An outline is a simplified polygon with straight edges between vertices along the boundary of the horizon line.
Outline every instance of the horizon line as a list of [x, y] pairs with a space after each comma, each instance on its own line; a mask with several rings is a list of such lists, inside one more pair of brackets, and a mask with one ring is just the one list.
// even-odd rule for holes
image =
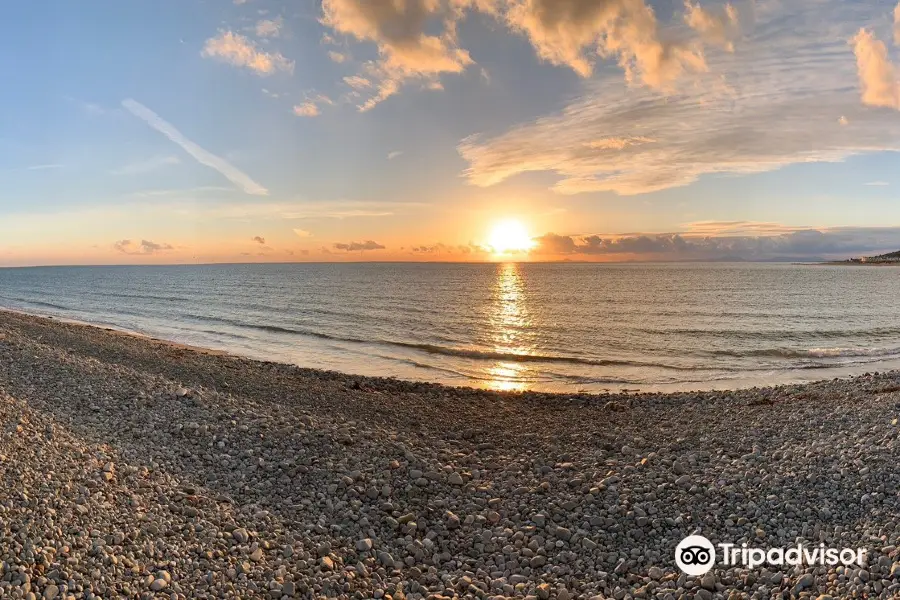
[[726, 260], [718, 259], [646, 260], [614, 260], [604, 261], [567, 259], [563, 260], [486, 260], [482, 261], [398, 260], [358, 260], [336, 261], [285, 261], [239, 262], [230, 261], [218, 262], [138, 263], [49, 264], [9, 265], [0, 265], [0, 269], [74, 268], [117, 267], [172, 267], [195, 266], [236, 266], [259, 265], [318, 265], [341, 264], [444, 264], [457, 265], [506, 264], [584, 264], [607, 265], [638, 264], [700, 264], [704, 263], [719, 264], [737, 263], [780, 264], [800, 263], [809, 264], [822, 264], [847, 262], [851, 259], [823, 259], [819, 257], [798, 257], [786, 260], [768, 259], [748, 259], [730, 258]]

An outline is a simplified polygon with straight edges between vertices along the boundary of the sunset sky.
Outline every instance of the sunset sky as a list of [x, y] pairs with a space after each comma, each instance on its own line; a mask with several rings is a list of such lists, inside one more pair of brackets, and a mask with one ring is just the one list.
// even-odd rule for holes
[[[34, 0], [6, 6], [0, 60], [5, 77], [0, 132], [0, 265], [359, 260], [657, 260], [710, 258], [841, 257], [900, 249], [900, 7], [895, 1], [765, 0], [705, 1], [581, 0], [190, 0], [59, 2]], [[489, 246], [498, 224], [512, 222], [526, 230], [530, 249], [500, 256]]]

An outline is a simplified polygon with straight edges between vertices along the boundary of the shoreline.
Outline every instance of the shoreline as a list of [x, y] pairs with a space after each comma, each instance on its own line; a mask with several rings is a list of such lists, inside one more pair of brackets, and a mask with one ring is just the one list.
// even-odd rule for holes
[[[478, 386], [475, 379], [467, 379], [465, 383], [454, 384], [425, 378], [419, 379], [411, 377], [393, 376], [388, 377], [301, 365], [277, 359], [270, 361], [228, 350], [175, 341], [136, 331], [117, 325], [98, 321], [94, 322], [65, 317], [49, 313], [31, 312], [14, 308], [0, 307], [0, 317], [5, 313], [51, 321], [63, 324], [100, 330], [117, 335], [126, 336], [172, 347], [212, 355], [229, 357], [239, 360], [269, 364], [275, 363], [287, 368], [296, 368], [304, 371], [325, 373], [346, 377], [388, 381], [416, 385], [433, 385], [452, 390], [468, 390], [491, 393], [534, 394], [552, 396], [593, 396], [627, 394], [631, 396], [640, 395], [661, 395], [685, 393], [725, 393], [733, 391], [762, 389], [813, 384], [838, 379], [852, 379], [872, 370], [884, 372], [900, 371], [900, 358], [886, 358], [876, 363], [863, 363], [854, 365], [823, 367], [821, 374], [809, 375], [807, 370], [798, 369], [791, 371], [772, 371], [769, 383], [763, 383], [761, 376], [737, 376], [724, 380], [710, 380], [700, 387], [690, 387], [692, 382], [669, 384], [658, 383], [644, 385], [633, 383], [594, 390], [573, 389], [569, 390], [507, 389], [502, 387]], [[792, 373], [792, 377], [783, 377], [788, 372]]]
[[[2, 310], [0, 322], [0, 476], [8, 500], [0, 505], [0, 550], [10, 557], [0, 591], [12, 597], [207, 597], [443, 599], [458, 596], [558, 600], [614, 598], [702, 599], [787, 596], [892, 598], [900, 594], [900, 429], [900, 373], [892, 372], [808, 384], [728, 391], [591, 395], [489, 391], [348, 375], [195, 350], [156, 340]], [[673, 563], [677, 541], [698, 531], [714, 542], [770, 548], [823, 544], [867, 548], [868, 564], [858, 568], [718, 565], [704, 577], [686, 577]]]

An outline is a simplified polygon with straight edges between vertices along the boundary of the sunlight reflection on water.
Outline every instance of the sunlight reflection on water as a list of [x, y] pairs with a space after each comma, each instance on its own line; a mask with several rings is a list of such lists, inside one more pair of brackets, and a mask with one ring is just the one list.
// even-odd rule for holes
[[[517, 262], [498, 265], [497, 275], [492, 294], [493, 305], [490, 320], [494, 351], [502, 353], [528, 355], [536, 350], [529, 342], [528, 331], [532, 324], [530, 315], [527, 308], [524, 277]], [[499, 361], [488, 368], [489, 388], [504, 391], [518, 391], [526, 389], [529, 369], [523, 364], [509, 361]]]

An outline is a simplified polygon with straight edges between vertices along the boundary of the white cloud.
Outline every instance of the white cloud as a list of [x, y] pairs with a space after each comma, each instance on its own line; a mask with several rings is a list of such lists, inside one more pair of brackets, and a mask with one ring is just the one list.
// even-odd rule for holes
[[262, 76], [269, 75], [277, 71], [293, 72], [294, 63], [278, 53], [268, 53], [258, 49], [254, 43], [245, 36], [228, 31], [223, 31], [217, 36], [207, 40], [201, 53], [205, 57], [213, 57], [238, 67], [245, 67]]
[[254, 195], [268, 195], [268, 190], [222, 158], [211, 153], [187, 138], [173, 126], [147, 107], [132, 99], [127, 99], [122, 102], [122, 106], [180, 147], [200, 163], [217, 171], [247, 193]]
[[49, 170], [53, 170], [60, 169], [64, 168], [64, 165], [55, 163], [51, 164], [45, 164], [33, 165], [25, 168], [30, 171]]
[[[499, 135], [474, 135], [460, 142], [459, 152], [468, 163], [465, 175], [472, 184], [489, 186], [526, 172], [554, 172], [559, 178], [553, 189], [563, 194], [608, 191], [624, 194], [637, 194], [686, 185], [704, 175], [767, 172], [793, 163], [842, 160], [851, 155], [881, 150], [900, 150], [900, 119], [884, 120], [883, 115], [860, 104], [858, 92], [846, 84], [856, 78], [856, 69], [847, 42], [863, 24], [879, 17], [875, 8], [829, 0], [826, 9], [821, 0], [802, 0], [777, 6], [792, 12], [776, 12], [771, 4], [757, 4], [754, 26], [742, 36], [740, 52], [717, 54], [710, 63], [710, 72], [697, 74], [695, 82], [663, 97], [646, 87], [622, 87], [611, 73], [599, 76], [587, 86], [584, 95], [556, 113], [514, 127]], [[827, 9], [832, 25], [823, 36], [821, 14]], [[835, 115], [842, 115], [853, 126], [837, 127]]]
[[315, 103], [311, 102], [304, 102], [303, 104], [297, 105], [293, 107], [293, 111], [295, 115], [303, 117], [314, 117], [319, 115], [320, 111], [318, 107]]
[[328, 55], [331, 60], [336, 63], [343, 63], [348, 59], [347, 55], [337, 51], [328, 51]]
[[275, 19], [265, 19], [258, 21], [255, 27], [255, 32], [258, 37], [279, 37], [283, 26], [283, 18], [279, 16]]
[[900, 111], [900, 81], [895, 68], [889, 58], [886, 46], [869, 31], [862, 27], [852, 41], [857, 62], [858, 76], [862, 92], [862, 103], [872, 106], [893, 108]]
[[309, 231], [301, 229], [296, 228], [292, 230], [298, 237], [305, 238], [312, 237], [313, 234]]
[[157, 156], [151, 158], [133, 162], [111, 171], [110, 173], [116, 175], [132, 175], [148, 173], [168, 166], [180, 164], [180, 159], [175, 156]]
[[388, 160], [392, 160], [399, 157], [399, 156], [403, 155], [404, 151], [391, 151], [387, 156]]
[[866, 186], [881, 187], [890, 186], [889, 182], [883, 181], [871, 181], [873, 182], [868, 182], [864, 184]]

